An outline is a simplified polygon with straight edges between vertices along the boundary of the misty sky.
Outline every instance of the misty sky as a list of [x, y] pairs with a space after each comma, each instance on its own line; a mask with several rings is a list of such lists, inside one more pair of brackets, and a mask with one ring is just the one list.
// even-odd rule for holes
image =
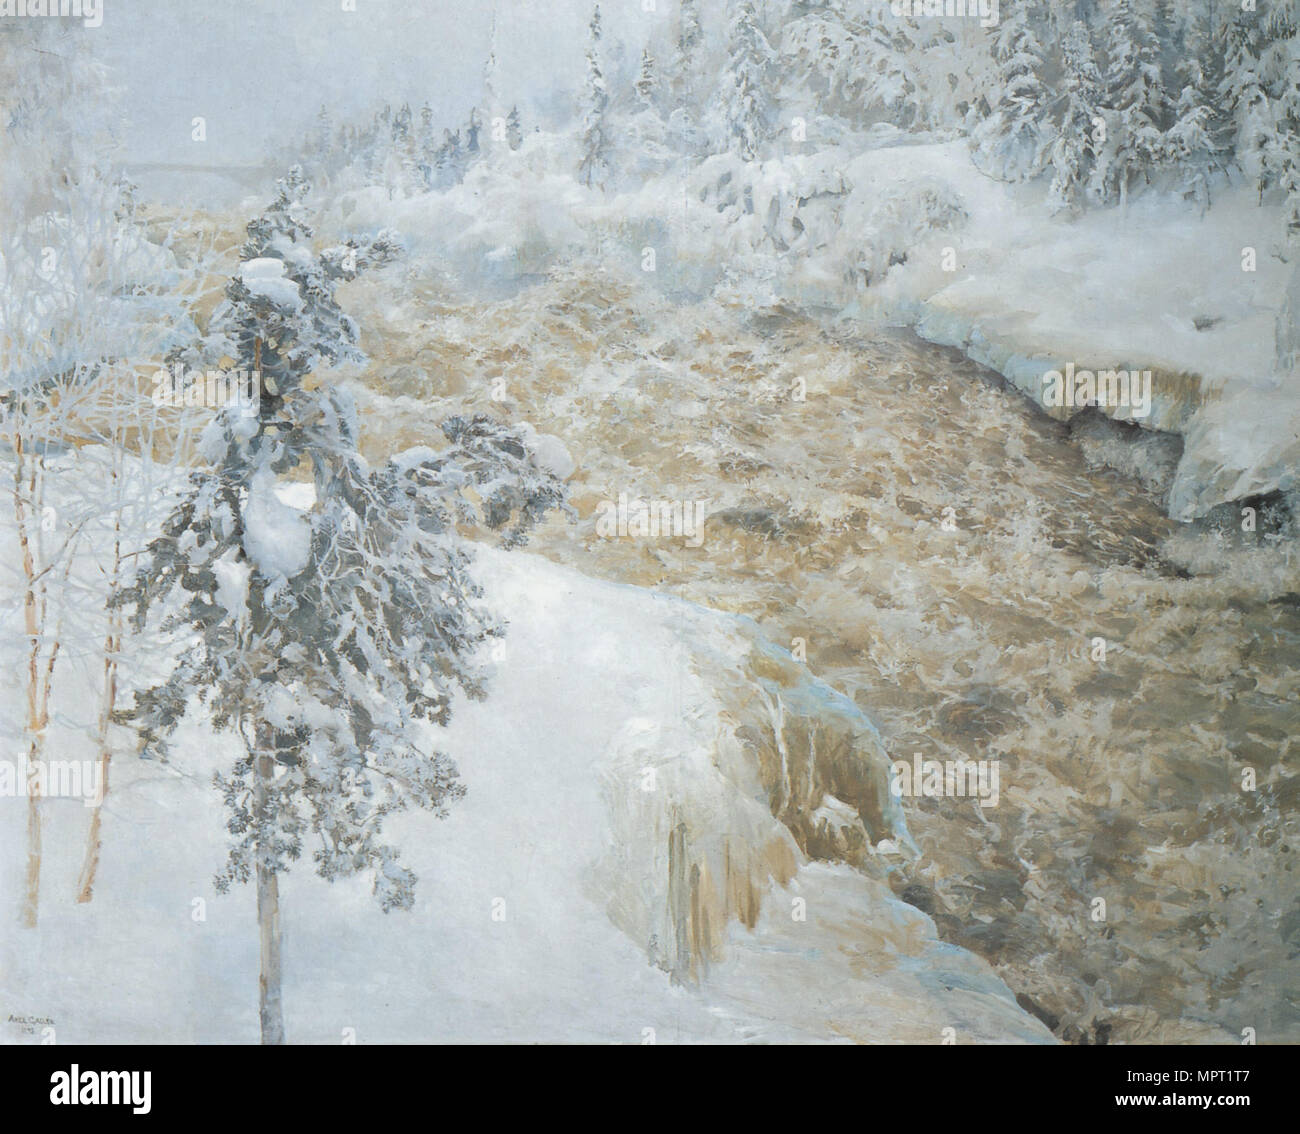
[[[86, 30], [94, 55], [108, 65], [124, 100], [123, 138], [128, 161], [256, 165], [269, 145], [276, 146], [308, 125], [324, 101], [341, 116], [384, 99], [432, 104], [439, 124], [456, 125], [481, 98], [493, 13], [496, 8], [500, 95], [534, 120], [543, 113], [552, 121], [571, 115], [582, 83], [589, 0], [356, 0], [356, 12], [343, 11], [342, 0], [236, 0], [227, 4], [175, 0], [103, 0], [103, 26]], [[609, 0], [602, 4], [611, 77], [631, 67], [651, 32], [664, 42], [676, 16], [676, 0], [657, 0], [655, 12], [643, 12], [643, 0]], [[193, 117], [206, 117], [208, 138], [201, 158], [190, 136]]]

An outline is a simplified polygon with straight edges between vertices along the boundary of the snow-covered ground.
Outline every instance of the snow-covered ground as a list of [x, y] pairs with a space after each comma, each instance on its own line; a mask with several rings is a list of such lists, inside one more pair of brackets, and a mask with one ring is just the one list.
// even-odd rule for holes
[[[420, 879], [414, 912], [383, 915], [360, 878], [326, 885], [304, 863], [282, 880], [286, 1021], [290, 1042], [512, 1041], [707, 1042], [766, 1040], [940, 1042], [952, 1027], [959, 1042], [1051, 1042], [981, 959], [938, 940], [929, 917], [892, 896], [881, 874], [905, 849], [907, 836], [892, 798], [868, 790], [863, 806], [879, 867], [808, 861], [772, 812], [753, 743], [742, 743], [737, 724], [774, 699], [826, 728], [846, 723], [860, 738], [861, 783], [884, 784], [884, 753], [869, 722], [848, 702], [760, 640], [752, 623], [637, 588], [596, 581], [533, 556], [481, 548], [475, 553], [488, 602], [511, 626], [494, 651], [490, 699], [458, 705], [449, 730], [430, 737], [457, 759], [468, 793], [443, 822], [415, 813], [391, 822], [390, 832]], [[215, 895], [211, 881], [224, 859], [224, 815], [210, 775], [235, 749], [196, 719], [184, 724], [169, 765], [119, 755], [104, 808], [105, 847], [95, 899], [81, 906], [72, 901], [90, 811], [78, 799], [47, 799], [40, 927], [5, 934], [0, 994], [7, 1016], [53, 1020], [59, 1042], [257, 1042], [257, 939], [252, 888]], [[93, 658], [67, 668], [57, 699], [50, 751], [66, 759], [92, 757], [78, 714], [96, 698]], [[24, 859], [26, 800], [0, 799], [5, 915], [15, 921]], [[856, 810], [822, 792], [820, 813], [832, 824], [858, 826]], [[11, 1021], [0, 1039], [36, 1043], [42, 1032]], [[11, 685], [5, 719], [20, 720], [19, 690]], [[142, 972], [149, 972], [150, 996], [137, 995]]]

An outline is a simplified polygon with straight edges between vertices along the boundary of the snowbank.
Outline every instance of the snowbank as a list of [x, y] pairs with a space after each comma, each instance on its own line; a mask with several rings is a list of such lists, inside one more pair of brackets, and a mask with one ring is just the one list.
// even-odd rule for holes
[[[930, 918], [893, 897], [882, 878], [910, 841], [884, 779], [885, 755], [870, 721], [742, 620], [630, 587], [600, 582], [526, 554], [479, 549], [477, 570], [489, 601], [511, 623], [507, 637], [495, 645], [490, 699], [458, 705], [450, 728], [430, 738], [456, 758], [469, 793], [444, 822], [413, 814], [394, 819], [388, 831], [420, 878], [414, 912], [383, 915], [362, 878], [326, 885], [304, 864], [282, 879], [286, 1021], [291, 1042], [337, 1043], [350, 1027], [359, 1042], [510, 1041], [715, 1042], [745, 1040], [936, 1042], [953, 1026], [960, 1042], [1052, 1042], [981, 959], [939, 941]], [[257, 950], [253, 895], [248, 886], [218, 898], [210, 881], [224, 860], [224, 820], [210, 772], [234, 754], [230, 740], [191, 720], [182, 726], [172, 764], [117, 758], [104, 813], [105, 848], [94, 902], [77, 906], [72, 895], [89, 813], [79, 800], [46, 799], [42, 914], [37, 930], [19, 931], [15, 908], [6, 916], [0, 984], [7, 1014], [53, 1019], [59, 1042], [256, 1042]], [[51, 738], [63, 755], [91, 756], [85, 733], [74, 726], [80, 706], [94, 705], [94, 655], [68, 663]], [[11, 903], [20, 895], [26, 802], [0, 799], [0, 842]], [[17, 658], [19, 612], [8, 610], [5, 649]], [[13, 1023], [0, 1034], [8, 1043], [39, 1040]], [[6, 716], [21, 720], [14, 687]], [[787, 826], [773, 812], [809, 817]]]
[[[1181, 435], [1186, 443], [1167, 506], [1173, 518], [1186, 521], [1248, 494], [1293, 489], [1300, 456], [1300, 372], [1278, 373], [1275, 364], [1275, 328], [1292, 268], [1274, 256], [1281, 229], [1280, 209], [1259, 206], [1245, 188], [1225, 190], [1204, 218], [1189, 204], [1165, 194], [1147, 193], [1132, 199], [1126, 212], [1097, 209], [1073, 221], [1048, 218], [1039, 187], [1010, 186], [973, 176], [961, 143], [868, 153], [849, 167], [855, 193], [878, 194], [887, 186], [937, 180], [960, 200], [970, 219], [909, 249], [907, 263], [893, 268], [881, 286], [863, 294], [859, 309], [865, 317], [915, 325], [919, 335], [956, 348], [1000, 373], [1053, 416], [1070, 416], [1072, 408], [1045, 405], [1044, 374], [1072, 363], [1080, 370], [1152, 370], [1153, 405], [1149, 416], [1138, 421], [1125, 406], [1102, 406], [1113, 417]], [[944, 248], [953, 249], [953, 271], [945, 271]]]

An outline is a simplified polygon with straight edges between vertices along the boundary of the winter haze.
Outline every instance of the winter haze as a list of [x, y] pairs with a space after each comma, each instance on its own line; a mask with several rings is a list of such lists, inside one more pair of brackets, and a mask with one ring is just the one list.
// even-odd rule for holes
[[506, 1043], [1271, 1044], [1300, 1042], [1300, 894], [1295, 871], [1300, 675], [1300, 15], [1295, 0], [1013, 0], [908, 4], [858, 0], [637, 0], [600, 4], [103, 0], [101, 24], [0, 3], [0, 654], [11, 677], [0, 699], [0, 1033], [7, 1044]]

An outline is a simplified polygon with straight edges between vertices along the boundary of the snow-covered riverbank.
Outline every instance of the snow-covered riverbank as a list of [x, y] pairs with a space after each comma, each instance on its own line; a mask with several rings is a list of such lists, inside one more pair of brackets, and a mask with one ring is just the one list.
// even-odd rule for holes
[[[1281, 209], [1260, 207], [1245, 186], [1224, 191], [1206, 216], [1172, 195], [1151, 193], [1135, 198], [1125, 210], [1092, 211], [1072, 222], [1048, 218], [1039, 187], [1012, 187], [962, 173], [966, 157], [960, 144], [869, 153], [856, 168], [863, 191], [877, 193], [888, 183], [932, 180], [949, 188], [968, 214], [968, 220], [928, 239], [860, 301], [864, 316], [909, 323], [929, 341], [952, 346], [1001, 374], [1050, 414], [1069, 417], [1076, 409], [1047, 405], [1045, 375], [1073, 364], [1078, 371], [1152, 371], [1150, 415], [1139, 419], [1128, 406], [1100, 405], [1110, 416], [1183, 436], [1184, 449], [1167, 505], [1172, 518], [1189, 521], [1223, 502], [1269, 492], [1294, 490], [1300, 459], [1300, 372], [1281, 373], [1276, 364], [1276, 334], [1292, 266], [1278, 259]], [[945, 271], [944, 248], [953, 252]]]
[[[450, 728], [429, 737], [457, 760], [469, 792], [442, 823], [417, 813], [393, 821], [392, 834], [421, 881], [413, 912], [382, 914], [362, 877], [326, 885], [304, 863], [282, 878], [286, 1015], [290, 1041], [336, 1043], [352, 1028], [357, 1042], [501, 1041], [707, 1042], [792, 1041], [940, 1042], [950, 1026], [960, 1042], [1051, 1042], [983, 960], [938, 940], [932, 919], [892, 895], [883, 876], [908, 839], [896, 801], [886, 793], [885, 751], [866, 717], [785, 654], [762, 641], [752, 623], [634, 587], [595, 581], [531, 555], [481, 548], [475, 553], [488, 604], [510, 621], [508, 635], [494, 650], [489, 699], [457, 706]], [[236, 756], [234, 744], [196, 719], [186, 723], [168, 765], [118, 753], [106, 802], [101, 877], [89, 905], [72, 900], [90, 812], [78, 798], [45, 800], [43, 898], [39, 927], [5, 935], [0, 995], [10, 1018], [50, 1020], [61, 1042], [256, 1042], [257, 936], [251, 888], [218, 897], [212, 886], [228, 837], [211, 774]], [[51, 740], [62, 759], [94, 757], [76, 707], [95, 703], [96, 666], [74, 660], [59, 679]], [[823, 846], [839, 842], [859, 865], [811, 860], [767, 801], [793, 781], [806, 814], [820, 816]], [[0, 798], [0, 835], [13, 920], [23, 867], [26, 800]], [[10, 1022], [0, 1042], [36, 1042], [42, 1029]], [[151, 997], [134, 993], [140, 972], [150, 973]]]

